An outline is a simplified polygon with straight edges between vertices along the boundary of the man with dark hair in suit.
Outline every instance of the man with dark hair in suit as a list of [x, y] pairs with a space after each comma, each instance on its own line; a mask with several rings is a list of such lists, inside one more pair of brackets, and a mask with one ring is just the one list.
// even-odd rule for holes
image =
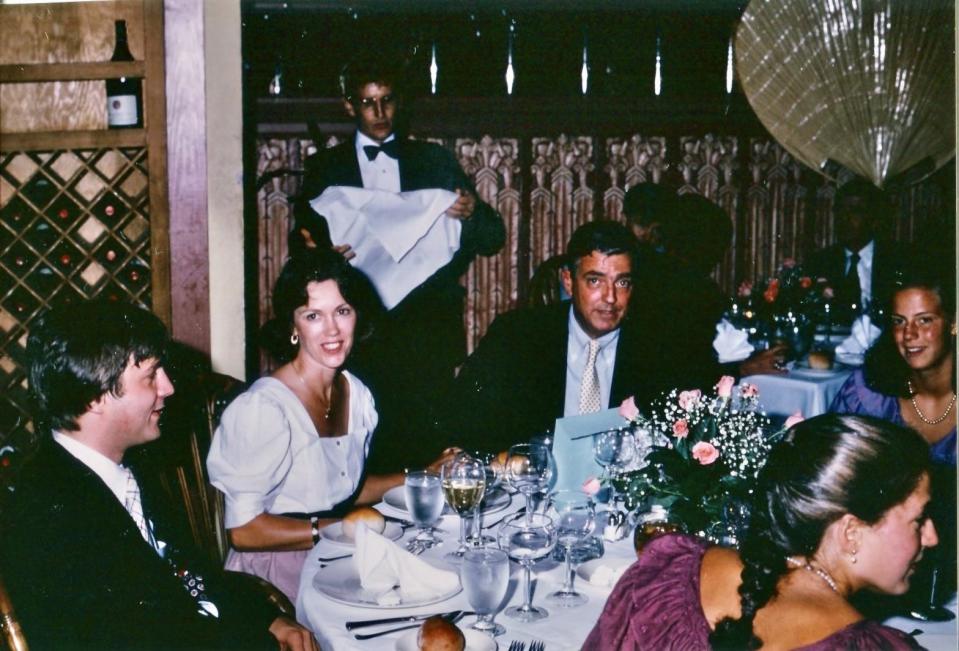
[[182, 542], [176, 514], [165, 502], [146, 465], [137, 465], [137, 451], [160, 436], [159, 423], [165, 400], [175, 391], [162, 365], [168, 337], [161, 322], [148, 311], [123, 303], [94, 301], [48, 311], [32, 326], [27, 345], [30, 387], [39, 410], [38, 424], [43, 434], [39, 450], [25, 466], [0, 520], [0, 569], [32, 649], [276, 649], [316, 650], [311, 633], [269, 606], [266, 596], [204, 564], [200, 555]]
[[682, 354], [684, 342], [669, 341], [667, 323], [681, 315], [657, 315], [626, 325], [643, 305], [631, 305], [636, 238], [625, 226], [608, 220], [585, 223], [573, 233], [567, 248], [567, 265], [560, 278], [572, 300], [540, 308], [515, 310], [499, 316], [461, 371], [450, 400], [445, 424], [450, 442], [467, 449], [499, 450], [553, 428], [557, 418], [618, 406], [625, 398], [635, 395], [638, 404], [649, 401], [670, 388], [685, 387], [683, 378], [675, 374], [675, 354]]
[[897, 272], [901, 269], [907, 254], [900, 245], [878, 237], [882, 218], [887, 214], [885, 198], [879, 189], [864, 179], [856, 178], [839, 187], [836, 192], [834, 206], [837, 243], [813, 253], [806, 264], [806, 270], [812, 278], [826, 278], [835, 290], [836, 319], [848, 323], [874, 305], [884, 305], [891, 295]]
[[490, 256], [500, 251], [506, 235], [501, 216], [477, 197], [472, 185], [451, 153], [437, 144], [406, 139], [395, 132], [402, 103], [398, 68], [377, 58], [355, 60], [348, 66], [342, 79], [343, 109], [356, 121], [356, 136], [338, 146], [318, 152], [306, 160], [304, 183], [296, 209], [296, 224], [289, 239], [292, 253], [304, 245], [335, 246], [349, 257], [349, 242], [331, 242], [324, 218], [314, 212], [308, 203], [330, 186], [347, 186], [394, 192], [444, 188], [460, 196], [441, 219], [458, 219], [462, 225], [459, 246], [450, 262], [440, 267], [387, 313], [368, 343], [359, 349], [352, 366], [372, 388], [380, 417], [367, 467], [372, 472], [391, 470], [403, 465], [412, 466], [436, 456], [426, 445], [410, 445], [410, 436], [430, 428], [437, 395], [447, 389], [466, 354], [463, 308], [465, 292], [459, 281], [476, 255]]

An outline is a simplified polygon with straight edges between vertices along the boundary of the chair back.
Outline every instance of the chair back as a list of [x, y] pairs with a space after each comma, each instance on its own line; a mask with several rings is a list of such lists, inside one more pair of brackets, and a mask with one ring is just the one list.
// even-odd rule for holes
[[16, 616], [12, 602], [4, 584], [2, 576], [0, 576], [0, 644], [0, 648], [10, 651], [28, 651], [28, 645], [22, 629]]

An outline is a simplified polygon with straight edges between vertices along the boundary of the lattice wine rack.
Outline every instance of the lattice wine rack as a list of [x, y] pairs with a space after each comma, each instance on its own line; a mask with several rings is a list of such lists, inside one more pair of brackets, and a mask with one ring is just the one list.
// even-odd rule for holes
[[97, 296], [128, 300], [147, 306], [151, 304], [150, 239], [147, 151], [145, 147], [4, 153], [0, 159], [0, 446], [15, 440], [21, 443], [31, 432], [25, 370], [25, 344], [31, 322], [47, 308]]

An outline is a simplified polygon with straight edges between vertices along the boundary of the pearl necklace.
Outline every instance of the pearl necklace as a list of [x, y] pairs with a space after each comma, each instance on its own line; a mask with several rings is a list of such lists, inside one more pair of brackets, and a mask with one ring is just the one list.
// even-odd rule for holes
[[[315, 395], [300, 373], [293, 362], [289, 365], [292, 367], [296, 375], [308, 393]], [[331, 386], [330, 398], [324, 414], [324, 419], [329, 420], [332, 414], [333, 390]]]
[[791, 557], [787, 557], [786, 561], [789, 565], [809, 571], [816, 575], [825, 582], [834, 593], [840, 594], [840, 592], [837, 584], [833, 577], [825, 570], [821, 568], [813, 566], [807, 562], [797, 560]]
[[916, 393], [913, 388], [911, 381], [907, 381], [907, 385], [911, 396], [911, 403], [918, 417], [925, 423], [929, 425], [935, 425], [944, 421], [948, 416], [956, 402], [957, 396], [954, 391], [952, 399], [944, 412], [940, 417], [933, 419], [929, 419], [923, 414], [918, 405], [916, 399]]

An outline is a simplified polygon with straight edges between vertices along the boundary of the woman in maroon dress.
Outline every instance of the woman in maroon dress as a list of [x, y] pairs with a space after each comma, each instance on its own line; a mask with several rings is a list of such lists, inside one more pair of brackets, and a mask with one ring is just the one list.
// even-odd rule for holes
[[709, 545], [696, 538], [679, 535], [662, 536], [645, 546], [640, 557], [617, 584], [583, 649], [800, 649], [820, 651], [835, 649], [913, 649], [919, 646], [905, 633], [865, 619], [847, 600], [861, 588], [889, 594], [904, 594], [923, 549], [937, 545], [937, 534], [926, 510], [929, 502], [928, 445], [914, 431], [876, 419], [829, 414], [798, 423], [774, 449], [759, 479], [750, 529], [739, 552]]

